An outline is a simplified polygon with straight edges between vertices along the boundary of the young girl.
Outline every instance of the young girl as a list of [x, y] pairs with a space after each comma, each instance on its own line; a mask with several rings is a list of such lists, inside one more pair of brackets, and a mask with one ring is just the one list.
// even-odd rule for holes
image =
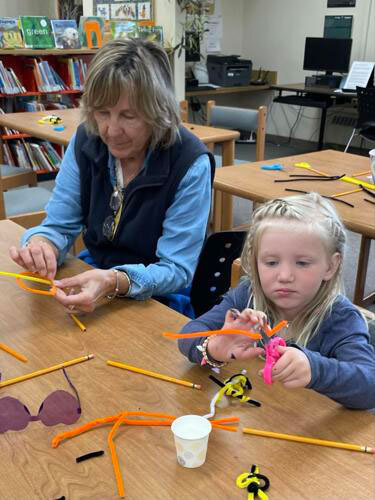
[[[343, 226], [330, 202], [315, 193], [295, 196], [269, 201], [255, 210], [240, 262], [249, 277], [227, 293], [220, 304], [184, 327], [181, 333], [223, 329], [252, 330], [269, 322], [271, 326], [282, 320], [289, 321], [285, 336], [287, 347], [278, 346], [281, 356], [273, 367], [272, 380], [281, 382], [286, 388], [307, 387], [325, 395], [347, 407], [362, 409], [375, 408], [375, 350], [370, 343], [367, 325], [360, 312], [342, 293], [342, 267], [346, 238]], [[263, 353], [263, 349], [254, 346], [250, 339], [242, 335], [218, 335], [207, 337], [179, 340], [179, 350], [193, 362], [219, 367], [233, 359], [249, 360]]]

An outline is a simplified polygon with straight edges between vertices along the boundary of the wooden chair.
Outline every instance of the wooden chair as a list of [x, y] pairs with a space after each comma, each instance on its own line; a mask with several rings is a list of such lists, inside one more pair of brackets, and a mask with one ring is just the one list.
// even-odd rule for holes
[[256, 131], [256, 161], [260, 161], [264, 160], [266, 126], [267, 106], [261, 106], [257, 109], [250, 109], [222, 106], [216, 106], [216, 102], [210, 99], [207, 103], [207, 125], [222, 128], [239, 130], [247, 132], [251, 132]]
[[[28, 169], [6, 165], [0, 165], [0, 219], [8, 219], [13, 221], [26, 228], [32, 227], [41, 223], [46, 214], [44, 209], [51, 195], [51, 191], [37, 186], [37, 177], [34, 171]], [[28, 187], [19, 187], [21, 186], [30, 186]]]
[[188, 102], [187, 100], [183, 100], [179, 102], [180, 106], [180, 115], [182, 122], [186, 122], [185, 123], [189, 121], [188, 118], [189, 113], [188, 110]]

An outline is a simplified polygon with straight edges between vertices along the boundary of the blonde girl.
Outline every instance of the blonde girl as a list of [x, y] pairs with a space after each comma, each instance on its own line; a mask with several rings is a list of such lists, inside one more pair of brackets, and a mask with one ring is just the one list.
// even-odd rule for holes
[[[358, 309], [343, 295], [342, 282], [342, 269], [346, 239], [344, 227], [331, 203], [315, 193], [269, 201], [255, 210], [241, 257], [241, 264], [247, 275], [246, 279], [224, 296], [221, 303], [183, 328], [182, 333], [223, 329], [233, 329], [252, 330], [267, 323], [272, 325], [282, 320], [288, 320], [288, 327], [284, 336], [287, 342], [287, 347], [278, 347], [281, 356], [273, 368], [272, 378], [288, 388], [304, 387], [315, 390], [351, 408], [375, 408], [375, 351], [370, 343], [367, 325]], [[250, 360], [263, 352], [261, 348], [253, 346], [245, 336], [218, 335], [207, 338], [180, 339], [179, 350], [193, 362], [219, 367], [233, 359]]]

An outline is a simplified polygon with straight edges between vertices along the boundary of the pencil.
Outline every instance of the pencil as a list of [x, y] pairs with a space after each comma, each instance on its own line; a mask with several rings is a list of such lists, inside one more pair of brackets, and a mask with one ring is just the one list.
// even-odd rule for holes
[[369, 170], [367, 171], [360, 172], [356, 174], [353, 174], [352, 177], [358, 177], [371, 174], [371, 171]]
[[6, 345], [2, 343], [0, 343], [0, 349], [10, 354], [19, 360], [25, 362], [29, 361], [28, 360], [25, 356], [19, 353]]
[[39, 278], [22, 274], [0, 271], [0, 275], [18, 278], [25, 280], [32, 281], [45, 284], [51, 285], [52, 283], [50, 280]]
[[317, 445], [337, 448], [368, 453], [375, 454], [375, 448], [371, 447], [337, 442], [299, 436], [278, 433], [247, 428], [243, 428], [243, 433], [266, 437], [276, 438], [277, 439], [293, 441]]
[[335, 198], [350, 194], [358, 192], [362, 192], [363, 191], [362, 188], [359, 188], [355, 189], [343, 192], [338, 193], [331, 195], [332, 198], [337, 197]]
[[75, 314], [71, 313], [70, 315], [73, 320], [76, 324], [81, 330], [81, 331], [85, 332], [86, 330], [86, 328], [84, 324], [79, 320]]
[[85, 356], [68, 361], [61, 363], [57, 365], [36, 371], [22, 376], [7, 380], [3, 382], [0, 382], [0, 388], [35, 377], [63, 368], [94, 358], [94, 354], [90, 354]]
[[108, 360], [107, 363], [108, 365], [120, 368], [138, 373], [170, 382], [182, 385], [196, 389], [201, 389], [201, 385], [197, 384], [187, 381], [181, 380], [165, 375], [142, 369], [127, 365], [114, 361]]

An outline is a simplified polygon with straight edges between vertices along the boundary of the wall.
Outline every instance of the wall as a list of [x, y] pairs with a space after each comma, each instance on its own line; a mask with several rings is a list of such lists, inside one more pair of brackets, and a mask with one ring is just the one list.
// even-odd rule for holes
[[20, 15], [45, 15], [51, 18], [56, 18], [56, 7], [57, 3], [53, 0], [0, 0], [0, 9], [2, 17], [17, 17]]
[[[351, 60], [366, 60], [375, 61], [375, 0], [357, 0], [356, 8], [327, 8], [327, 0], [251, 0], [244, 3], [242, 39], [243, 45], [242, 55], [252, 59], [256, 67], [260, 66], [278, 71], [278, 83], [295, 83], [304, 81], [304, 77], [313, 73], [302, 70], [305, 40], [305, 36], [323, 36], [324, 15], [353, 15], [353, 43]], [[285, 105], [273, 104], [267, 126], [268, 132], [284, 136], [289, 136], [290, 129], [297, 117], [299, 108]], [[310, 140], [316, 140], [319, 126], [319, 111], [309, 108], [302, 108], [301, 116], [294, 133], [295, 137]], [[330, 126], [329, 119], [325, 138], [334, 142], [345, 143], [350, 132], [348, 127]], [[328, 115], [332, 115], [338, 111], [330, 109]], [[365, 40], [367, 29], [369, 34], [367, 45]], [[344, 113], [353, 114], [352, 110]], [[229, 0], [223, 0], [224, 4]]]

